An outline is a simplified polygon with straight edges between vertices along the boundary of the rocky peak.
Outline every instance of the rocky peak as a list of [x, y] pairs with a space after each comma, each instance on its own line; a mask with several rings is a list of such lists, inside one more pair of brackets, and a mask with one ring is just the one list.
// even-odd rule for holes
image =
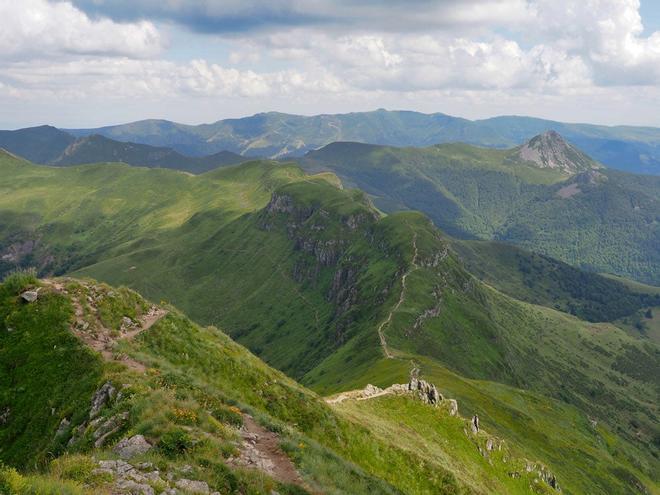
[[594, 169], [601, 168], [601, 165], [596, 162], [577, 148], [565, 141], [561, 135], [555, 131], [551, 130], [534, 137], [526, 143], [515, 150], [515, 157], [520, 160], [526, 162], [531, 162], [539, 168], [547, 168], [556, 169], [566, 174], [572, 175]]

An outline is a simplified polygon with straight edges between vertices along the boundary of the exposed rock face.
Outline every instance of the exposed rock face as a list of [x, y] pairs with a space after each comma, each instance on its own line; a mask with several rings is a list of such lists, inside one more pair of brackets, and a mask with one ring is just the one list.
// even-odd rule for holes
[[100, 387], [94, 395], [91, 402], [91, 406], [89, 415], [89, 419], [93, 419], [99, 414], [103, 407], [107, 404], [113, 399], [116, 394], [116, 390], [109, 381]]
[[435, 385], [412, 376], [408, 386], [408, 390], [417, 393], [419, 399], [426, 403], [433, 405], [437, 405], [443, 398], [441, 394], [437, 390]]
[[526, 162], [530, 162], [541, 168], [549, 168], [558, 170], [566, 174], [571, 175], [601, 167], [598, 163], [593, 160], [581, 151], [565, 141], [556, 131], [548, 131], [533, 138], [516, 150], [516, 157], [521, 160]]
[[479, 432], [479, 417], [476, 415], [474, 415], [471, 420], [471, 428], [473, 433], [475, 434]]
[[131, 437], [122, 439], [114, 448], [113, 451], [119, 455], [123, 459], [129, 459], [135, 456], [143, 454], [149, 451], [152, 447], [142, 435], [135, 435]]
[[31, 291], [26, 291], [21, 294], [21, 298], [25, 301], [29, 303], [35, 302], [38, 298], [38, 293], [37, 291], [33, 291], [29, 290]]

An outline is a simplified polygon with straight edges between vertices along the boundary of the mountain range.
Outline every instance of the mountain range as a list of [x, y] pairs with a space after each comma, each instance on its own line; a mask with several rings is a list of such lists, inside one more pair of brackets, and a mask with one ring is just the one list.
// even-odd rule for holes
[[307, 171], [332, 171], [344, 181], [369, 193], [378, 207], [387, 212], [409, 209], [423, 211], [444, 231], [456, 237], [506, 241], [589, 270], [618, 274], [656, 285], [660, 284], [660, 225], [660, 179], [655, 176], [643, 176], [604, 168], [553, 131], [535, 137], [526, 144], [506, 150], [497, 150], [462, 144], [446, 144], [423, 148], [399, 148], [357, 143], [334, 143], [307, 155], [298, 161]]
[[[656, 322], [660, 304], [657, 289], [581, 271], [550, 258], [492, 242], [451, 238], [424, 215], [410, 210], [383, 214], [365, 193], [328, 171], [307, 173], [295, 163], [256, 160], [195, 175], [179, 171], [106, 163], [55, 168], [36, 165], [5, 152], [0, 158], [0, 274], [8, 274], [0, 290], [0, 362], [3, 377], [0, 414], [7, 412], [0, 460], [20, 468], [37, 461], [50, 482], [67, 484], [83, 463], [88, 474], [102, 467], [98, 487], [120, 482], [117, 464], [98, 464], [134, 444], [154, 450], [135, 454], [129, 468], [151, 475], [161, 491], [182, 480], [203, 482], [217, 490], [293, 493], [555, 493], [558, 485], [567, 493], [656, 493], [658, 484], [658, 367], [660, 352]], [[474, 175], [506, 175], [523, 190], [549, 187], [579, 189], [568, 200], [617, 177], [551, 134], [520, 148], [496, 151], [456, 144], [419, 150], [402, 161], [395, 149], [340, 143], [300, 161], [309, 172], [333, 147], [358, 160], [379, 152], [383, 169], [423, 171], [427, 154], [436, 153], [461, 170], [476, 163]], [[261, 439], [269, 439], [285, 470], [296, 469], [296, 477], [258, 467], [268, 481], [260, 482], [237, 466], [247, 443], [259, 451]], [[110, 398], [97, 423], [88, 406], [107, 382], [128, 399]], [[641, 192], [653, 186], [642, 178], [628, 187]], [[49, 453], [80, 454], [48, 464]], [[15, 269], [36, 267], [45, 280]], [[24, 484], [47, 482], [16, 473]], [[253, 356], [214, 327], [218, 327], [257, 356]], [[151, 304], [124, 285], [161, 304]]]
[[246, 156], [262, 156], [276, 158], [287, 156], [298, 156], [336, 141], [350, 141], [382, 145], [423, 147], [443, 143], [460, 142], [487, 147], [506, 148], [517, 146], [549, 130], [557, 131], [569, 141], [598, 161], [612, 168], [633, 172], [660, 175], [660, 129], [647, 127], [619, 126], [613, 127], [584, 124], [571, 124], [527, 117], [505, 116], [473, 121], [440, 113], [426, 114], [416, 112], [376, 110], [378, 111], [331, 115], [302, 116], [272, 112], [236, 119], [227, 119], [208, 124], [193, 126], [162, 120], [150, 120], [93, 129], [67, 130], [74, 136], [100, 134], [116, 140], [171, 147], [184, 154], [193, 155], [204, 155], [226, 150]]
[[473, 121], [440, 113], [426, 114], [416, 112], [379, 110], [371, 112], [359, 112], [346, 114], [305, 116], [271, 112], [235, 119], [224, 119], [211, 124], [189, 125], [163, 120], [149, 120], [91, 129], [66, 129], [60, 130], [45, 126], [14, 131], [0, 131], [0, 147], [38, 163], [46, 163], [57, 159], [76, 138], [97, 134], [118, 141], [170, 148], [186, 156], [208, 156], [225, 150], [244, 156], [277, 158], [301, 155], [337, 141], [349, 141], [403, 147], [408, 146], [425, 147], [437, 144], [457, 142], [496, 148], [511, 148], [522, 144], [535, 136], [550, 130], [558, 132], [574, 145], [607, 167], [637, 173], [660, 175], [660, 129], [648, 127], [620, 126], [603, 126], [587, 124], [572, 124], [520, 116], [505, 116]]

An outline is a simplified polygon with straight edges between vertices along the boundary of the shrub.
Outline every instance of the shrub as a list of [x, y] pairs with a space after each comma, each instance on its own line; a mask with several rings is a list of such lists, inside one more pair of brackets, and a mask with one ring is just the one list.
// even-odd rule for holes
[[228, 406], [220, 405], [211, 410], [211, 415], [216, 419], [221, 422], [232, 425], [240, 428], [243, 424], [243, 418], [240, 409], [234, 406]]
[[13, 468], [7, 468], [0, 465], [0, 493], [4, 495], [19, 495], [27, 487], [27, 483], [23, 477]]
[[191, 449], [193, 445], [190, 435], [184, 430], [179, 428], [175, 428], [167, 432], [162, 435], [159, 444], [159, 449], [166, 455], [170, 457], [174, 457], [185, 453]]
[[51, 474], [58, 478], [84, 482], [90, 478], [92, 472], [97, 466], [91, 457], [83, 455], [65, 455], [52, 461], [50, 465], [50, 470]]

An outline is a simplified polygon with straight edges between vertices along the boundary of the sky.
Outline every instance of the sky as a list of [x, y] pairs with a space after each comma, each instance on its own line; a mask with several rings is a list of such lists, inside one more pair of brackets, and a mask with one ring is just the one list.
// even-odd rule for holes
[[0, 129], [46, 124], [69, 128], [107, 125], [149, 118], [161, 118], [194, 124], [270, 111], [304, 114], [339, 113], [387, 108], [444, 113], [474, 119], [500, 115], [526, 115], [571, 122], [660, 126], [660, 0], [431, 0], [0, 0]]

